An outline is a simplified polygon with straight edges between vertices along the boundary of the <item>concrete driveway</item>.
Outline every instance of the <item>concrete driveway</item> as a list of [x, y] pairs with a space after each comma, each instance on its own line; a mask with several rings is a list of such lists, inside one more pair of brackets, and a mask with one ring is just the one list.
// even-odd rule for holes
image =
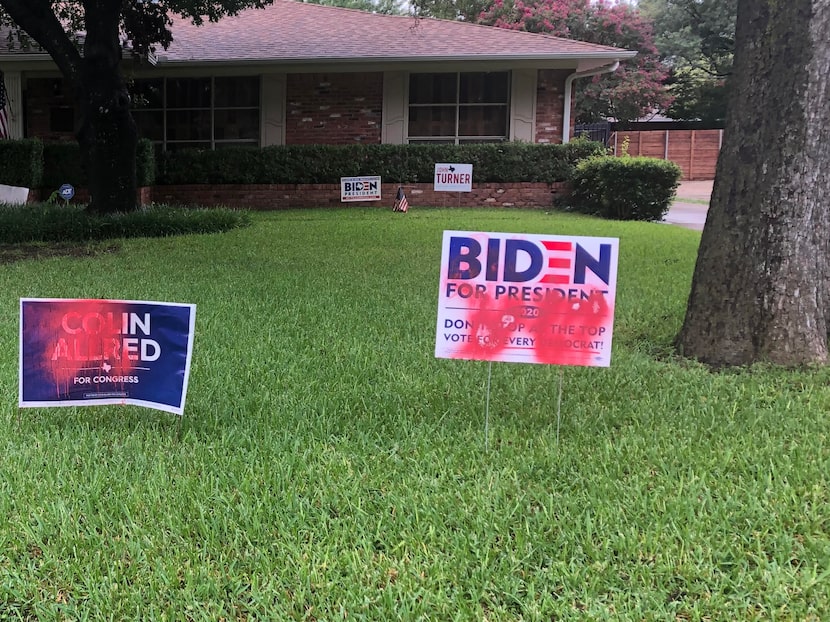
[[677, 192], [675, 200], [664, 218], [664, 222], [700, 231], [702, 230], [705, 222], [712, 190], [713, 180], [705, 181], [691, 181], [681, 182]]

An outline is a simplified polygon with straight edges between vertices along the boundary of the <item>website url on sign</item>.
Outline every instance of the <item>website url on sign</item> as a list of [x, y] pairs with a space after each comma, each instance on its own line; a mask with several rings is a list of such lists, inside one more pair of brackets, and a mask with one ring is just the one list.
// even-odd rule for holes
[[100, 392], [96, 393], [87, 393], [83, 394], [84, 399], [107, 398], [113, 397], [120, 398], [125, 398], [129, 396], [128, 392]]

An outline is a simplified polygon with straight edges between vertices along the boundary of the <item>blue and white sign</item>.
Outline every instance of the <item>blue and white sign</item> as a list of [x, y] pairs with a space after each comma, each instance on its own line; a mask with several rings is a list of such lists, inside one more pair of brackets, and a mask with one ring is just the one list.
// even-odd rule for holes
[[64, 184], [60, 186], [58, 192], [60, 197], [67, 201], [71, 200], [74, 197], [75, 193], [74, 187], [70, 184]]
[[381, 200], [381, 176], [365, 176], [363, 177], [341, 177], [341, 202], [362, 201], [377, 201]]
[[68, 299], [25, 299], [20, 299], [20, 330], [19, 407], [36, 407], [117, 404], [142, 406], [182, 415], [186, 396], [192, 352], [195, 323], [195, 305], [163, 302]]

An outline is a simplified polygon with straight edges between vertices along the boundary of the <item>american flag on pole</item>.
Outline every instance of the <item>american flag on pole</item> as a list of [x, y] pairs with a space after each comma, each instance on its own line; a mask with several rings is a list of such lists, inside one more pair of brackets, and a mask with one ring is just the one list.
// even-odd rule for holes
[[401, 212], [406, 213], [408, 210], [408, 202], [405, 194], [402, 187], [399, 187], [397, 193], [393, 209], [394, 212]]
[[5, 139], [9, 138], [9, 130], [7, 106], [7, 96], [4, 79], [1, 71], [0, 74], [0, 139]]

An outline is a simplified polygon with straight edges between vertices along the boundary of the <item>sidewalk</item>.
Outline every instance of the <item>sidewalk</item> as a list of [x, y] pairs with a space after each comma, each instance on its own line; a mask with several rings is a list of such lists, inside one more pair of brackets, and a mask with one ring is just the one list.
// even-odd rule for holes
[[705, 222], [712, 190], [713, 181], [690, 181], [682, 182], [678, 188], [676, 198], [665, 217], [664, 222], [700, 231], [702, 230]]

